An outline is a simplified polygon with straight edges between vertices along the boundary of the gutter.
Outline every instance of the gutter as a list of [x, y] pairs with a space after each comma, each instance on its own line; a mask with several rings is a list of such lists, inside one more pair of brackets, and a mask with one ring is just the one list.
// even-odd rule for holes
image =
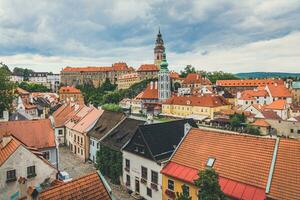
[[272, 161], [270, 168], [267, 184], [265, 192], [266, 192], [266, 194], [270, 192], [270, 189], [273, 175], [276, 161], [277, 158], [278, 148], [280, 140], [279, 138], [276, 138], [275, 148], [274, 149]]

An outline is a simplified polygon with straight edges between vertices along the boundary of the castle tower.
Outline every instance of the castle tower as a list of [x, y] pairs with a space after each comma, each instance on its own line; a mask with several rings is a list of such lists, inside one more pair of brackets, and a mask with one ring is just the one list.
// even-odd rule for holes
[[164, 42], [162, 38], [162, 35], [159, 28], [159, 31], [157, 35], [154, 51], [154, 64], [159, 67], [160, 67], [160, 64], [162, 60], [163, 54], [165, 51]]
[[160, 64], [160, 70], [158, 74], [158, 92], [159, 100], [162, 102], [170, 97], [171, 95], [170, 74], [169, 76], [168, 64], [166, 59], [166, 55], [164, 52], [162, 55], [162, 60]]

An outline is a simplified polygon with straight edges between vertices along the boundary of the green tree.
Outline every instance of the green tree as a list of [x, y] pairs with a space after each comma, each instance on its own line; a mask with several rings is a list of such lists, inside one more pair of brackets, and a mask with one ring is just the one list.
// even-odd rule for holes
[[122, 108], [117, 104], [110, 103], [112, 104], [105, 104], [101, 106], [102, 109], [115, 112], [122, 112]]
[[196, 72], [195, 68], [191, 65], [187, 65], [184, 69], [185, 70], [180, 71], [180, 76], [181, 78], [185, 78], [188, 74], [192, 73], [196, 73]]
[[186, 185], [182, 185], [182, 191], [181, 193], [177, 192], [176, 194], [176, 198], [174, 199], [179, 200], [192, 200], [192, 197], [189, 196], [189, 190], [187, 186]]
[[236, 113], [234, 115], [230, 116], [230, 123], [231, 127], [236, 128], [241, 127], [244, 122], [245, 124], [246, 118], [244, 114], [240, 114]]
[[8, 66], [2, 62], [0, 62], [0, 68], [4, 69], [7, 73], [9, 75], [11, 75], [11, 72]]
[[221, 71], [215, 71], [213, 72], [203, 72], [203, 76], [207, 77], [213, 84], [215, 84], [217, 80], [231, 80], [240, 79], [233, 74]]
[[204, 169], [206, 170], [201, 170], [198, 175], [200, 177], [196, 180], [195, 181], [195, 185], [200, 189], [198, 194], [198, 198], [202, 200], [225, 200], [225, 196], [220, 187], [218, 179], [218, 175], [215, 171], [214, 169]]
[[29, 92], [49, 92], [50, 90], [50, 89], [43, 85], [34, 83], [22, 82], [21, 83], [17, 83], [17, 87], [19, 87]]
[[261, 133], [259, 129], [258, 128], [251, 125], [247, 125], [245, 129], [245, 132], [253, 135], [260, 135]]
[[14, 96], [14, 90], [15, 86], [14, 85], [10, 80], [9, 74], [5, 68], [0, 68], [0, 115], [2, 115], [3, 111], [6, 110], [10, 110], [12, 107], [12, 103]]

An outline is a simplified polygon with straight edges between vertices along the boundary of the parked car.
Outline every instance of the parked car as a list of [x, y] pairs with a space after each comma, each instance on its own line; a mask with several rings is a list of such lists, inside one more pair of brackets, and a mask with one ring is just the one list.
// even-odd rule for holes
[[59, 171], [58, 179], [64, 182], [67, 182], [72, 180], [72, 178], [70, 178], [69, 174], [65, 171], [61, 171], [60, 173]]

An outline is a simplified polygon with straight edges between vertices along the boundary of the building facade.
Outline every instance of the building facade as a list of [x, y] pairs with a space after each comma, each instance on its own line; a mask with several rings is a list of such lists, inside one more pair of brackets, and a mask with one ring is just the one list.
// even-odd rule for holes
[[170, 76], [168, 68], [168, 64], [166, 59], [166, 55], [167, 54], [163, 53], [162, 62], [161, 60], [160, 66], [160, 70], [158, 76], [158, 90], [159, 100], [162, 102], [169, 98], [171, 95], [171, 85]]
[[84, 102], [83, 96], [80, 90], [74, 87], [68, 86], [64, 86], [59, 89], [59, 99], [65, 103], [72, 103], [77, 102], [81, 104], [85, 103]]
[[128, 74], [120, 75], [117, 80], [117, 86], [118, 90], [125, 89], [127, 89], [132, 86], [132, 85], [141, 81], [141, 77], [140, 76], [138, 73], [130, 73]]

